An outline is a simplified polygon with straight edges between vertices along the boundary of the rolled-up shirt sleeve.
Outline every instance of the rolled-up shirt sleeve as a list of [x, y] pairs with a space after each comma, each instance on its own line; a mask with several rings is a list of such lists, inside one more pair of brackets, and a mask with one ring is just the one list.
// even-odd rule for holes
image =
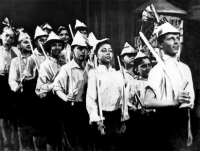
[[90, 123], [100, 121], [100, 118], [98, 114], [98, 106], [97, 101], [98, 97], [97, 92], [97, 83], [96, 79], [95, 70], [91, 69], [88, 74], [88, 85], [86, 99], [86, 106], [90, 119]]
[[162, 82], [164, 82], [162, 76], [163, 78], [162, 74], [161, 70], [160, 70], [158, 65], [153, 68], [151, 70], [148, 77], [148, 81], [146, 87], [146, 89], [150, 89], [154, 92], [155, 96], [155, 99], [156, 97], [158, 101], [159, 100], [161, 99], [162, 89]]
[[19, 77], [20, 77], [19, 73], [19, 69], [15, 61], [17, 59], [13, 59], [11, 62], [11, 64], [9, 74], [9, 79], [8, 80], [10, 87], [12, 91], [16, 92], [17, 89], [19, 85]]
[[52, 82], [51, 77], [49, 76], [51, 76], [49, 71], [48, 68], [45, 67], [45, 62], [41, 64], [39, 72], [39, 76], [37, 80], [36, 90], [36, 94], [39, 96], [45, 93], [47, 93], [51, 91], [52, 90], [49, 86]]
[[60, 70], [60, 71], [56, 77], [54, 81], [54, 85], [53, 92], [55, 93], [57, 91], [62, 91], [66, 94], [68, 94], [68, 77], [69, 79], [67, 72], [67, 64], [63, 66], [62, 66]]

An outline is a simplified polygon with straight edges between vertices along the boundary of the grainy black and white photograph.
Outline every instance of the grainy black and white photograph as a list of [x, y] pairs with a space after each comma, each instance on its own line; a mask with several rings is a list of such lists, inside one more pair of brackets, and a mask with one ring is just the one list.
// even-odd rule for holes
[[200, 13], [200, 0], [0, 0], [0, 151], [200, 151]]

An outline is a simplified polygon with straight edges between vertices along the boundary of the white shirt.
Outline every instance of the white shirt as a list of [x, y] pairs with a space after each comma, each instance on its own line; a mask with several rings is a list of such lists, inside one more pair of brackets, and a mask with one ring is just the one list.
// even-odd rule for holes
[[9, 73], [9, 69], [11, 64], [11, 61], [15, 56], [16, 58], [19, 51], [17, 47], [11, 47], [11, 49], [7, 51], [3, 45], [1, 45], [0, 48], [0, 75], [4, 75], [5, 73]]
[[61, 67], [58, 63], [58, 62], [55, 58], [49, 57], [49, 59], [47, 59], [42, 63], [41, 63], [39, 71], [39, 75], [37, 81], [36, 90], [36, 94], [39, 96], [45, 93], [47, 93], [51, 91], [52, 89], [49, 88], [49, 85], [54, 82], [54, 79], [59, 71]]
[[166, 66], [172, 75], [175, 80], [177, 81], [178, 85], [177, 84], [174, 90], [173, 90], [170, 82], [169, 79], [160, 65], [158, 64], [152, 68], [149, 74], [147, 87], [149, 87], [152, 89], [156, 96], [157, 100], [173, 100], [177, 98], [177, 95], [179, 91], [183, 91], [181, 89], [184, 82], [187, 80], [189, 83], [185, 90], [186, 91], [188, 91], [191, 98], [191, 104], [195, 103], [194, 102], [194, 91], [192, 77], [191, 72], [188, 66], [185, 64], [179, 61], [175, 58], [173, 58], [167, 55], [163, 54], [163, 60]]
[[19, 56], [12, 59], [9, 73], [9, 79], [8, 81], [12, 91], [16, 92], [17, 88], [18, 88], [19, 84], [21, 81], [22, 76], [22, 72], [24, 71], [27, 61], [27, 58], [24, 56], [22, 54], [20, 58]]
[[[98, 77], [100, 85], [99, 87], [100, 89], [101, 101], [102, 111], [114, 111], [120, 108], [121, 108], [122, 94], [123, 81], [123, 77], [121, 73], [110, 67], [108, 70], [105, 65], [99, 65], [98, 68]], [[88, 77], [88, 86], [86, 100], [86, 107], [89, 114], [90, 119], [90, 123], [96, 121], [100, 121], [100, 118], [98, 114], [98, 106], [97, 99], [98, 101], [97, 88], [97, 83], [96, 78], [95, 69], [91, 69], [89, 72]]]

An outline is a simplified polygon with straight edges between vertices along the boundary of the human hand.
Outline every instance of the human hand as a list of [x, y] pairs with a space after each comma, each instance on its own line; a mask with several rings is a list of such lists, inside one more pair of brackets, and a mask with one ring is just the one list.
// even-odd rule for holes
[[189, 94], [190, 93], [184, 90], [180, 92], [179, 92], [178, 96], [176, 100], [176, 102], [178, 105], [181, 104], [189, 104], [191, 100], [190, 101], [191, 98]]
[[97, 124], [97, 129], [100, 133], [101, 135], [105, 135], [105, 128], [104, 124], [100, 121], [99, 121], [95, 124]]
[[75, 100], [75, 96], [74, 95], [70, 93], [71, 94], [66, 95], [64, 102], [65, 101], [66, 102], [71, 101], [69, 102], [74, 102]]

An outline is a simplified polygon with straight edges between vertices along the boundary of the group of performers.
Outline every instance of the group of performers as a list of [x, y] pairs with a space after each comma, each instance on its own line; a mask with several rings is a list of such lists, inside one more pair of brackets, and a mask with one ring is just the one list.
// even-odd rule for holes
[[[114, 47], [111, 40], [107, 38], [97, 40], [93, 33], [89, 33], [88, 27], [77, 19], [74, 31], [74, 37], [71, 28], [60, 26], [58, 30], [54, 30], [48, 23], [36, 27], [35, 34], [33, 39], [22, 29], [15, 30], [10, 24], [8, 19], [5, 19], [3, 23], [5, 26], [1, 35], [2, 44], [0, 47], [0, 111], [1, 149], [6, 150], [34, 151], [91, 150], [175, 150], [177, 146], [176, 143], [179, 137], [186, 142], [187, 136], [187, 122], [189, 110], [193, 108], [194, 104], [194, 92], [191, 72], [188, 66], [180, 61], [179, 53], [181, 47], [179, 30], [172, 26], [170, 23], [166, 22], [157, 27], [156, 32], [159, 49], [156, 59], [156, 62], [152, 60], [152, 47], [145, 43], [145, 39], [142, 39], [144, 44], [136, 49], [126, 42], [118, 59], [120, 70], [117, 71], [112, 65], [112, 61], [114, 57]], [[12, 45], [17, 38], [17, 47]], [[187, 85], [183, 87], [184, 81], [187, 81]]]

